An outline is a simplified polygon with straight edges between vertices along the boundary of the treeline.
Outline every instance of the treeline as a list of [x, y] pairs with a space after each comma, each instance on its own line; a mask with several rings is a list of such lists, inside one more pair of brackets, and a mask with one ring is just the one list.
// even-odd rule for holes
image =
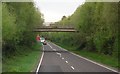
[[39, 10], [35, 7], [34, 3], [30, 2], [3, 2], [2, 5], [2, 45], [3, 57], [5, 56], [9, 56], [16, 53], [16, 52], [20, 52], [22, 49], [26, 49], [23, 47], [31, 47], [35, 40], [35, 33], [33, 32], [32, 31], [35, 26], [40, 25], [42, 24], [44, 20], [42, 19], [42, 15]]
[[55, 42], [63, 44], [67, 46], [71, 46], [76, 47], [76, 50], [85, 50], [97, 53], [108, 55], [116, 57], [118, 57], [118, 24], [118, 15], [120, 15], [120, 13], [118, 13], [118, 8], [119, 10], [118, 3], [116, 2], [86, 2], [82, 5], [80, 5], [72, 15], [68, 17], [62, 16], [64, 17], [60, 20], [62, 21], [56, 22], [56, 23], [62, 26], [65, 25], [71, 25], [75, 27], [79, 32], [77, 33], [55, 33], [49, 34], [50, 39]]

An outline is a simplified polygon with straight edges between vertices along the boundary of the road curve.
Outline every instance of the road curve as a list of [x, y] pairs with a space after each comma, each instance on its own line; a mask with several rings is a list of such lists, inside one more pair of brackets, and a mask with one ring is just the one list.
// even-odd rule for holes
[[89, 72], [87, 73], [92, 72], [102, 72], [100, 73], [104, 72], [104, 74], [106, 73], [107, 74], [118, 74], [117, 71], [104, 67], [106, 66], [101, 66], [93, 62], [88, 61], [90, 60], [85, 60], [84, 58], [76, 56], [76, 55], [56, 45], [50, 42], [48, 42], [47, 45], [43, 45], [43, 49], [44, 55], [39, 68], [38, 69], [40, 70], [37, 70], [41, 73], [42, 72], [73, 72], [71, 73], [76, 72], [78, 73], [83, 72]]

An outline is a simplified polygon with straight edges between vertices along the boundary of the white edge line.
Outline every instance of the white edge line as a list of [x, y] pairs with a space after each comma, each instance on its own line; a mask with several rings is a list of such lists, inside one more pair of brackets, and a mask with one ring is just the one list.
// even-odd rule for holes
[[95, 64], [105, 68], [114, 72], [117, 72], [118, 74], [118, 71], [114, 70], [103, 65], [91, 60], [83, 57], [74, 53], [70, 52], [70, 53], [83, 59]]
[[119, 72], [113, 69], [107, 67], [103, 65], [91, 60], [81, 56], [69, 51], [55, 44], [51, 42], [53, 44], [56, 46], [57, 46], [63, 49], [64, 50], [68, 51], [69, 52], [74, 55], [79, 57], [90, 62], [100, 66], [112, 71], [115, 72], [119, 73]]
[[[39, 64], [36, 71], [36, 74], [38, 74], [38, 72], [40, 68], [43, 58], [44, 54], [44, 51], [42, 53], [42, 54]], [[44, 49], [44, 45], [43, 47], [43, 51]]]

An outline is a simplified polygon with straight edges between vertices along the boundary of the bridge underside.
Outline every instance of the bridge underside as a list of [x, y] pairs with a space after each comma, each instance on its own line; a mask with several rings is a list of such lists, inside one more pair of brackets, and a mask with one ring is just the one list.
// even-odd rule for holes
[[78, 32], [75, 30], [69, 30], [63, 29], [65, 30], [54, 29], [56, 30], [52, 29], [53, 30], [49, 29], [51, 30], [46, 29], [48, 30], [44, 29], [39, 29], [37, 30], [32, 30], [35, 32]]
[[38, 27], [34, 28], [33, 32], [78, 32], [75, 28], [71, 27], [56, 27], [49, 26], [45, 27]]
[[35, 29], [32, 31], [37, 32], [79, 32], [77, 30], [73, 29]]

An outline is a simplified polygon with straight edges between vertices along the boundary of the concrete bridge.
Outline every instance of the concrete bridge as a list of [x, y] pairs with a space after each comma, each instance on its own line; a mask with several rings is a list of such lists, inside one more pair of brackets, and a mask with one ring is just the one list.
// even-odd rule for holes
[[75, 28], [71, 27], [37, 27], [32, 31], [37, 32], [78, 32]]

